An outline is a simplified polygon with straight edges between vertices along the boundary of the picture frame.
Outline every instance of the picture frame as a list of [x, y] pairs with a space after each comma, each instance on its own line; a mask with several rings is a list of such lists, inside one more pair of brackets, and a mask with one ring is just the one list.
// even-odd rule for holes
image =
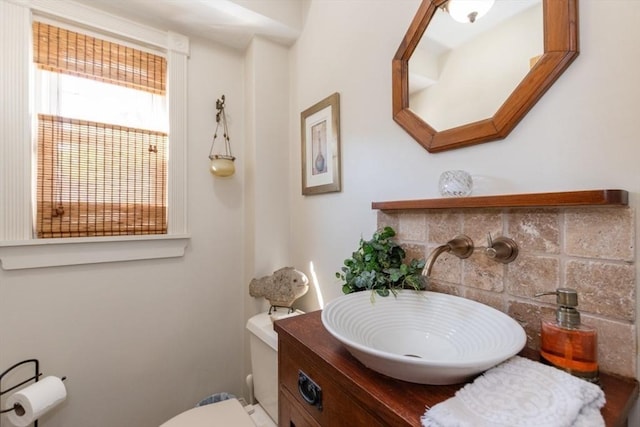
[[340, 119], [340, 99], [337, 92], [301, 112], [301, 138], [302, 148], [301, 152], [302, 172], [302, 195], [311, 195], [341, 191]]

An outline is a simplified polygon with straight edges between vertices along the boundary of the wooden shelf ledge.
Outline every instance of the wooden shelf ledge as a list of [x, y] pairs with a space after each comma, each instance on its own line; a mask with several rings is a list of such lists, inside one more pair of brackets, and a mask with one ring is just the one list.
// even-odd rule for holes
[[460, 197], [414, 200], [372, 202], [372, 209], [382, 210], [441, 209], [464, 208], [534, 208], [608, 206], [628, 206], [628, 191], [616, 189], [605, 189], [603, 190], [594, 190], [542, 193], [483, 196]]

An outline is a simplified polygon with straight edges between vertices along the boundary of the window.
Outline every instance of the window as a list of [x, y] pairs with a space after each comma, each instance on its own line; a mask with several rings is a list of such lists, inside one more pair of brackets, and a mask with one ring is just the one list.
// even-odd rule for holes
[[41, 22], [33, 22], [35, 76], [37, 83], [37, 146], [35, 232], [38, 238], [106, 236], [149, 234], [165, 234], [167, 230], [167, 144], [166, 59], [159, 55]]
[[[182, 35], [141, 25], [68, 1], [22, 0], [18, 2], [0, 0], [0, 63], [7, 65], [0, 68], [0, 219], [0, 266], [5, 270], [162, 258], [181, 257], [189, 240], [187, 206], [187, 93], [189, 40]], [[151, 135], [166, 134], [170, 128], [169, 142], [164, 146], [166, 158], [165, 204], [169, 208], [164, 211], [166, 234], [122, 235], [107, 235], [80, 237], [37, 238], [33, 221], [36, 215], [37, 183], [33, 179], [37, 165], [36, 141], [38, 128], [33, 123], [39, 112], [49, 118], [49, 124], [54, 128], [57, 117], [64, 117], [68, 126], [75, 123], [106, 124], [120, 127], [118, 131], [143, 130]], [[145, 120], [139, 113], [127, 114], [142, 120], [134, 123], [122, 123], [112, 117], [68, 117], [70, 103], [58, 106], [52, 101], [51, 90], [57, 97], [57, 92], [67, 86], [64, 79], [73, 78], [92, 83], [101, 80], [41, 69], [38, 73], [56, 75], [59, 82], [52, 85], [46, 94], [42, 91], [42, 75], [36, 80], [33, 70], [33, 21], [42, 22], [89, 34], [87, 24], [101, 31], [97, 38], [113, 42], [164, 58], [166, 65], [165, 95], [137, 89], [138, 93], [145, 92], [146, 104], [153, 103], [154, 108], [164, 108], [163, 127]], [[109, 95], [122, 86], [109, 83]], [[36, 92], [45, 95], [35, 104], [33, 96]], [[153, 97], [166, 96], [165, 102], [148, 100]], [[41, 109], [43, 100], [48, 100], [48, 109]], [[144, 211], [138, 215], [148, 218], [153, 216]], [[92, 211], [84, 209], [84, 215], [93, 216]], [[142, 187], [152, 185], [135, 180]], [[81, 104], [74, 109], [89, 110]], [[146, 84], [135, 80], [130, 85]], [[94, 127], [99, 135], [103, 128]], [[125, 103], [134, 105], [128, 98]]]

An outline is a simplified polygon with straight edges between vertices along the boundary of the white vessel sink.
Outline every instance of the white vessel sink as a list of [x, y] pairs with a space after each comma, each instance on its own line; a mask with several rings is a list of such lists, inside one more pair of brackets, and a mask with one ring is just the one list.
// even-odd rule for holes
[[525, 346], [526, 338], [524, 330], [514, 319], [491, 307], [471, 300], [446, 294], [426, 291], [402, 290], [396, 296], [380, 297], [367, 291], [354, 293], [339, 297], [324, 308], [321, 318], [326, 330], [346, 346], [352, 355], [370, 369], [394, 378], [416, 383], [437, 385], [452, 384], [463, 382], [518, 353]]

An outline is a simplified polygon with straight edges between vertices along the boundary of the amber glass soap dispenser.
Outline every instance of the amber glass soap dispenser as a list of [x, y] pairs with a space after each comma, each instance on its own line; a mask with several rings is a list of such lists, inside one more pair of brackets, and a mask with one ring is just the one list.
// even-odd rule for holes
[[571, 374], [592, 382], [598, 382], [597, 343], [597, 330], [581, 323], [580, 314], [576, 308], [578, 304], [578, 295], [576, 290], [568, 288], [559, 288], [555, 291], [536, 294], [536, 297], [547, 295], [556, 295], [558, 307], [556, 313], [555, 319], [541, 320], [541, 337], [540, 350], [542, 361], [550, 364]]

